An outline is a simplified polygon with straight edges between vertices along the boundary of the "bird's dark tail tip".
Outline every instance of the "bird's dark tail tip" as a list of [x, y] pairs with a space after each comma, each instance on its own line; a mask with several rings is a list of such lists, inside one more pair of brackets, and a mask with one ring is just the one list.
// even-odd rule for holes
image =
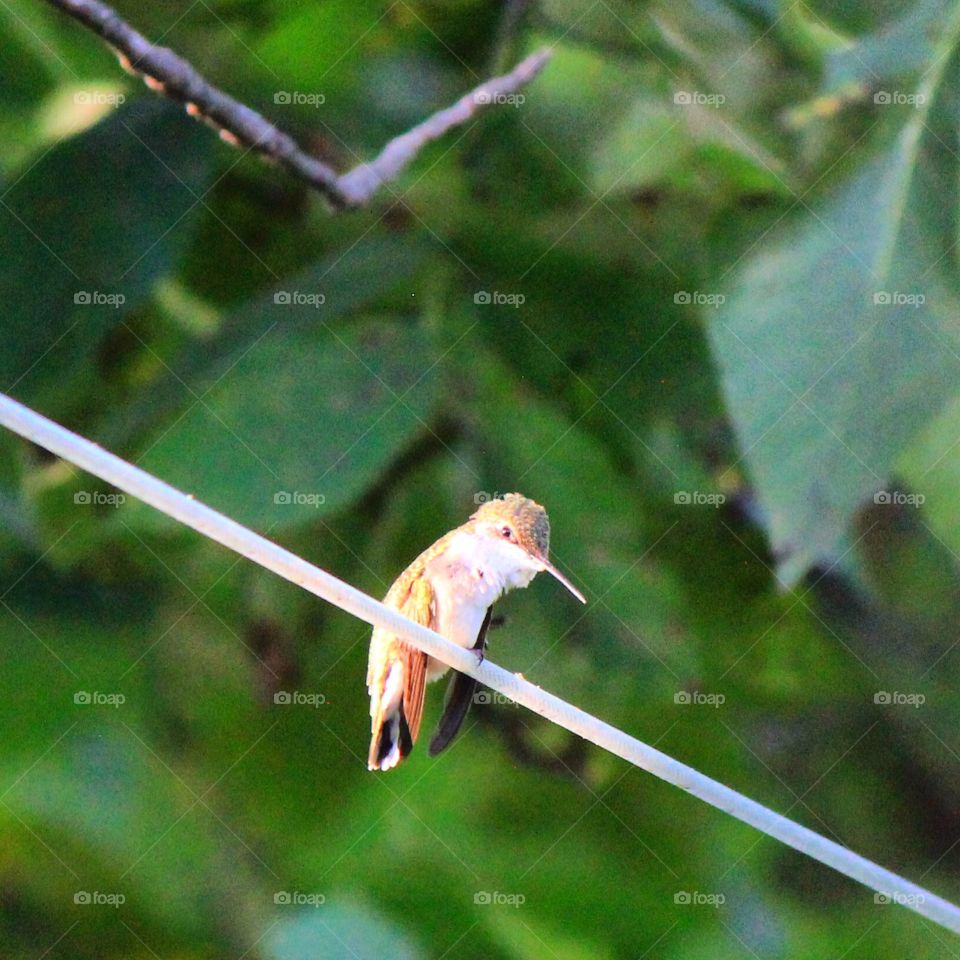
[[391, 769], [412, 752], [414, 745], [401, 703], [399, 708], [389, 716], [385, 716], [372, 737], [368, 759], [368, 769], [385, 771]]

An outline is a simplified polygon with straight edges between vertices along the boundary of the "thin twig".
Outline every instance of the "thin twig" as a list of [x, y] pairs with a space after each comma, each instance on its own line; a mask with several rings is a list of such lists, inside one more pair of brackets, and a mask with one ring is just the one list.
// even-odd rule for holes
[[384, 183], [396, 177], [428, 142], [437, 139], [453, 127], [464, 123], [472, 117], [480, 107], [506, 102], [519, 89], [534, 79], [552, 55], [550, 49], [542, 49], [524, 59], [508, 74], [488, 80], [464, 96], [453, 105], [434, 114], [420, 124], [390, 141], [375, 160], [368, 164], [361, 164], [341, 177], [338, 182], [349, 203], [356, 205], [362, 203]]
[[487, 660], [478, 665], [474, 654], [408, 619], [369, 596], [87, 440], [50, 421], [11, 398], [0, 393], [0, 424], [260, 565], [372, 625], [380, 626], [439, 660], [583, 738], [678, 787], [751, 826], [882, 894], [885, 902], [904, 905], [949, 930], [960, 934], [960, 910], [957, 906], [827, 838], [775, 812]]
[[278, 162], [287, 170], [319, 191], [335, 210], [365, 205], [383, 184], [396, 178], [427, 143], [443, 135], [452, 127], [466, 122], [482, 107], [501, 103], [537, 75], [552, 54], [545, 48], [523, 59], [509, 74], [486, 81], [449, 108], [440, 111], [407, 132], [390, 141], [377, 158], [340, 176], [328, 165], [303, 151], [293, 139], [256, 111], [234, 99], [207, 81], [190, 63], [171, 50], [151, 43], [100, 0], [47, 0], [53, 6], [79, 21], [113, 47], [125, 69], [143, 78], [152, 89], [186, 105], [187, 113], [216, 127], [225, 142], [248, 147]]

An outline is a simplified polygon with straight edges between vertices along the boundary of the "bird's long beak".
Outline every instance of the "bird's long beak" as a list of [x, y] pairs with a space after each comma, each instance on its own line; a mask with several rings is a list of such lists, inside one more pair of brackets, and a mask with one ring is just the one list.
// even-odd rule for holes
[[559, 570], [550, 563], [542, 558], [538, 558], [539, 563], [541, 564], [544, 571], [549, 573], [567, 588], [580, 602], [585, 604], [587, 602], [584, 596]]

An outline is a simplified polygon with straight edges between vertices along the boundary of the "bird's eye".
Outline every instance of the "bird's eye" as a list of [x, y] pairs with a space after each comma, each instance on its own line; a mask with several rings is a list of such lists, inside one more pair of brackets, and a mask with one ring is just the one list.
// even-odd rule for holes
[[509, 540], [513, 540], [514, 536], [512, 528], [509, 526], [503, 526], [500, 531], [503, 537]]

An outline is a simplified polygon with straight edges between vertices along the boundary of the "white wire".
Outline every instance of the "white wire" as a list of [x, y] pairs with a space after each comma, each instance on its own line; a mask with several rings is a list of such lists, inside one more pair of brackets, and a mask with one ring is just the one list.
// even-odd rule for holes
[[457, 646], [338, 579], [132, 465], [0, 393], [0, 424], [238, 553], [372, 625], [381, 626], [442, 661], [570, 731], [699, 798], [764, 833], [858, 881], [884, 896], [880, 902], [901, 904], [956, 933], [960, 933], [960, 908], [948, 901], [733, 790], [487, 660], [478, 665], [474, 654]]

